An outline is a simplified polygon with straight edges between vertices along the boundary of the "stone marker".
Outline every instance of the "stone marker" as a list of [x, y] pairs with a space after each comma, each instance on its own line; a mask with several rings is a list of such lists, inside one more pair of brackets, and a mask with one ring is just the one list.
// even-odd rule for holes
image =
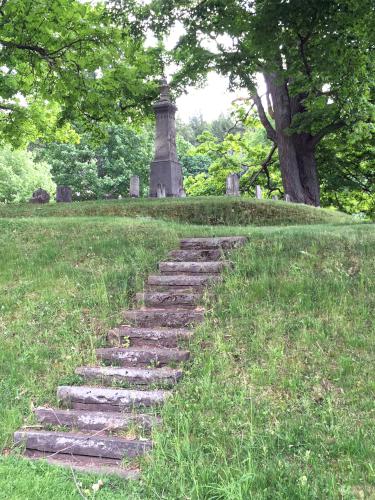
[[72, 191], [70, 187], [66, 186], [57, 186], [56, 195], [56, 202], [72, 202]]
[[159, 100], [153, 106], [155, 111], [156, 119], [155, 156], [151, 164], [150, 181], [150, 197], [158, 197], [158, 184], [164, 185], [165, 191], [165, 196], [172, 197], [179, 197], [183, 186], [183, 179], [181, 166], [178, 161], [176, 145], [175, 114], [177, 107], [170, 101], [169, 86], [164, 78], [161, 83], [160, 96]]
[[256, 198], [258, 199], [262, 199], [262, 191], [260, 186], [258, 185], [256, 185]]
[[157, 198], [165, 198], [166, 196], [166, 186], [164, 184], [158, 183], [157, 185], [157, 189], [156, 194]]
[[290, 202], [291, 201], [290, 196], [289, 194], [285, 194], [285, 202]]
[[180, 195], [178, 195], [182, 198], [185, 198], [187, 196], [185, 190], [182, 188], [180, 191]]
[[278, 196], [277, 195], [273, 195], [275, 196], [272, 196], [272, 200], [278, 200]]
[[33, 192], [32, 196], [29, 200], [30, 203], [44, 204], [49, 202], [50, 198], [50, 194], [45, 190], [41, 188], [38, 188], [37, 190]]
[[237, 174], [233, 173], [234, 174], [229, 174], [226, 180], [226, 195], [229, 196], [239, 196], [240, 194], [239, 181], [239, 177]]
[[139, 176], [133, 175], [135, 176], [131, 176], [130, 181], [130, 189], [129, 191], [130, 197], [134, 197], [138, 198], [140, 194], [140, 183]]

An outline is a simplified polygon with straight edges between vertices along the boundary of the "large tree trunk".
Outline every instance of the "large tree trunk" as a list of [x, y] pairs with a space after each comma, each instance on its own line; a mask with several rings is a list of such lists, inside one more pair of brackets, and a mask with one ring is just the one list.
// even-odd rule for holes
[[290, 133], [289, 128], [291, 125], [293, 115], [297, 110], [296, 104], [295, 100], [290, 98], [286, 82], [278, 80], [276, 74], [264, 74], [268, 90], [272, 98], [273, 110], [273, 115], [275, 122], [275, 134], [273, 139], [277, 145], [283, 185], [286, 194], [290, 196], [291, 201], [319, 206], [320, 202], [320, 193], [319, 182], [315, 157], [315, 146], [311, 135], [303, 133], [299, 134]]

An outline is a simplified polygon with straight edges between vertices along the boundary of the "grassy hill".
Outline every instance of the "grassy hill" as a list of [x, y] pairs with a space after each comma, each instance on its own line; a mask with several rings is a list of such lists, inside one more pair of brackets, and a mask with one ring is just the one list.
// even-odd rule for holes
[[67, 204], [34, 205], [30, 204], [0, 204], [0, 217], [39, 217], [56, 216], [61, 217], [84, 216], [119, 216], [126, 217], [143, 216], [192, 224], [229, 225], [245, 225], [252, 224], [261, 226], [270, 225], [314, 224], [327, 223], [351, 223], [351, 217], [338, 211], [316, 208], [304, 205], [266, 200], [262, 201], [248, 198], [218, 197], [196, 197], [198, 198], [172, 199], [136, 199], [78, 202]]
[[[0, 446], [4, 453], [0, 460], [0, 499], [78, 499], [77, 483], [86, 498], [111, 499], [155, 499], [342, 498], [370, 498], [375, 492], [373, 469], [374, 448], [372, 359], [374, 350], [375, 266], [375, 228], [371, 225], [326, 224], [286, 227], [263, 227], [197, 226], [138, 217], [68, 217], [69, 206], [76, 216], [90, 206], [93, 212], [109, 207], [136, 206], [138, 202], [107, 202], [65, 206], [25, 207], [31, 213], [55, 215], [47, 218], [25, 217], [16, 217], [0, 220]], [[55, 386], [74, 381], [74, 367], [93, 361], [95, 347], [102, 344], [107, 328], [120, 322], [120, 310], [131, 304], [134, 292], [141, 289], [145, 276], [183, 236], [248, 234], [250, 244], [233, 254], [234, 268], [206, 299], [207, 319], [198, 329], [190, 347], [194, 359], [186, 368], [187, 375], [163, 410], [164, 428], [154, 435], [155, 451], [144, 461], [142, 481], [128, 484], [108, 477], [96, 495], [91, 488], [96, 478], [21, 460], [11, 451], [11, 433], [25, 422], [33, 424], [32, 408], [40, 404], [56, 404]], [[162, 200], [159, 206], [170, 206], [171, 200]], [[292, 204], [282, 208], [297, 210]]]

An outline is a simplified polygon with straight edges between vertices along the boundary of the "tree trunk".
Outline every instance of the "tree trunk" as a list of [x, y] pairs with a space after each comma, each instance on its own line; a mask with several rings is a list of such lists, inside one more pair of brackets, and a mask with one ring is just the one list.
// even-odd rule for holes
[[315, 157], [315, 147], [310, 134], [303, 133], [299, 134], [293, 134], [288, 131], [292, 121], [293, 111], [296, 109], [295, 102], [291, 102], [288, 90], [287, 83], [277, 78], [276, 74], [264, 74], [265, 80], [272, 99], [275, 124], [275, 143], [277, 144], [282, 180], [285, 193], [290, 196], [291, 201], [319, 206], [320, 200], [320, 193], [319, 182]]

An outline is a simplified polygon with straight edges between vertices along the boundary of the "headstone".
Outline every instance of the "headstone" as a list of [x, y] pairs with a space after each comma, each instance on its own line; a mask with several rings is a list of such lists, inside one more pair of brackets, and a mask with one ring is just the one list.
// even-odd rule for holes
[[278, 196], [277, 195], [273, 195], [275, 196], [272, 196], [272, 200], [278, 200]]
[[258, 185], [256, 185], [256, 198], [258, 199], [262, 199], [262, 191], [260, 186]]
[[234, 173], [235, 174], [229, 174], [226, 180], [226, 195], [229, 196], [239, 196], [240, 194], [239, 181], [239, 177], [238, 175]]
[[104, 199], [107, 200], [113, 200], [118, 199], [118, 196], [114, 193], [105, 193], [104, 195]]
[[183, 184], [182, 169], [177, 157], [175, 119], [176, 107], [170, 100], [169, 87], [166, 80], [164, 78], [161, 83], [160, 94], [160, 99], [153, 105], [156, 119], [155, 156], [151, 164], [150, 181], [150, 196], [156, 198], [158, 185], [162, 183], [165, 187], [165, 195], [169, 197], [179, 197]]
[[30, 203], [44, 204], [49, 202], [50, 198], [50, 197], [49, 193], [45, 190], [41, 188], [38, 188], [37, 190], [33, 192], [32, 196], [29, 200]]
[[72, 191], [70, 187], [66, 186], [57, 186], [56, 195], [56, 202], [72, 202]]
[[290, 196], [289, 194], [285, 194], [285, 202], [290, 202], [291, 201]]
[[184, 189], [182, 188], [180, 191], [179, 197], [180, 196], [181, 198], [185, 198], [186, 197], [186, 193]]
[[156, 194], [157, 198], [165, 198], [166, 196], [166, 188], [164, 184], [159, 183], [157, 186], [157, 189]]
[[129, 191], [130, 197], [134, 197], [138, 198], [140, 194], [140, 183], [139, 176], [138, 176], [135, 175], [130, 178], [130, 189]]

